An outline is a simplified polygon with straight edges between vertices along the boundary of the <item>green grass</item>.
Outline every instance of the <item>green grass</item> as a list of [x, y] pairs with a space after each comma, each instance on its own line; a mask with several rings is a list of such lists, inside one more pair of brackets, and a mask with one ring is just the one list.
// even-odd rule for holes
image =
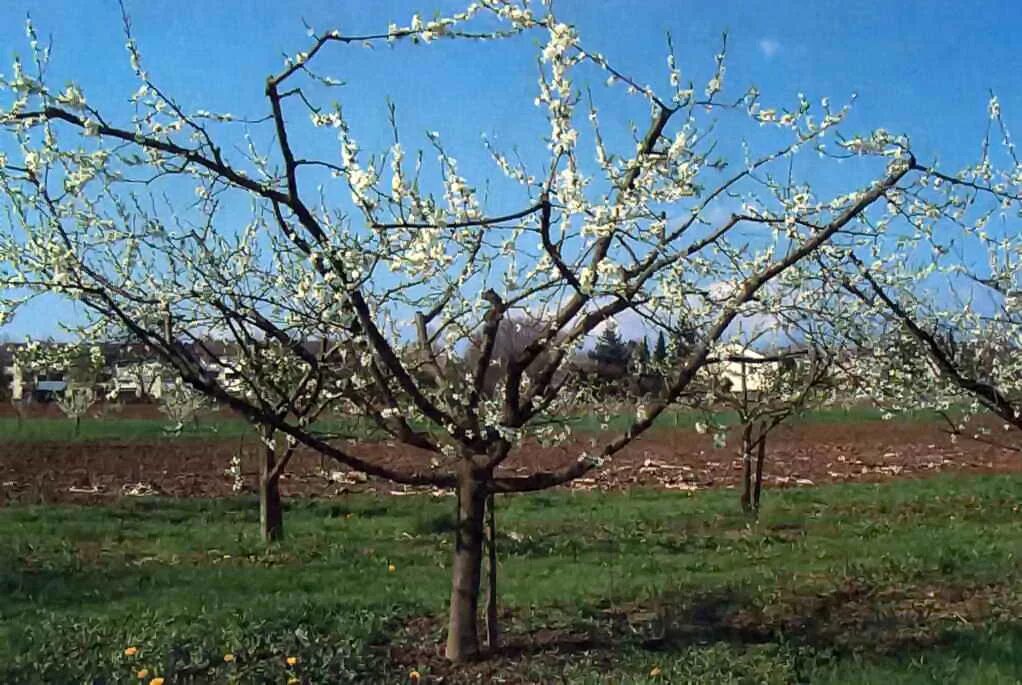
[[[172, 439], [191, 440], [235, 440], [244, 435], [255, 435], [254, 431], [249, 423], [239, 417], [228, 414], [214, 414], [204, 417], [196, 423], [185, 424], [179, 431], [172, 430], [173, 423], [161, 418], [122, 418], [115, 415], [83, 418], [76, 436], [73, 420], [57, 417], [34, 417], [20, 422], [14, 417], [0, 417], [0, 442], [13, 443], [111, 441], [126, 442], [141, 442]], [[365, 419], [338, 417], [319, 422], [316, 427], [324, 431], [336, 431], [357, 437], [372, 435]]]
[[221, 417], [203, 420], [197, 425], [188, 424], [177, 434], [170, 434], [171, 423], [161, 419], [108, 417], [98, 418], [90, 417], [82, 419], [79, 432], [76, 436], [73, 422], [65, 418], [30, 418], [21, 422], [11, 417], [0, 417], [0, 441], [10, 443], [111, 441], [140, 442], [177, 437], [184, 439], [231, 439], [250, 432], [250, 428], [244, 420]]
[[[866, 406], [841, 407], [837, 406], [817, 409], [791, 418], [789, 423], [857, 423], [883, 420], [884, 410]], [[695, 424], [707, 420], [704, 414], [688, 410], [668, 410], [659, 416], [654, 424], [654, 429], [693, 428]], [[590, 432], [601, 430], [605, 418], [598, 414], [590, 413], [572, 418], [572, 424], [577, 431]], [[936, 412], [925, 410], [900, 413], [897, 419], [911, 421], [936, 421], [941, 419]], [[610, 430], [621, 431], [627, 428], [634, 419], [633, 415], [613, 414], [607, 424]], [[712, 418], [719, 424], [727, 426], [738, 425], [738, 416], [736, 412], [728, 410], [715, 412]]]
[[[105, 417], [87, 417], [82, 420], [79, 433], [75, 435], [73, 422], [64, 418], [33, 418], [20, 422], [15, 417], [0, 417], [0, 442], [9, 443], [110, 441], [141, 442], [163, 439], [214, 439], [229, 440], [252, 434], [252, 429], [244, 420], [227, 415], [216, 415], [205, 418], [197, 424], [187, 424], [180, 432], [170, 433], [171, 422], [157, 418], [121, 418], [114, 415]], [[883, 410], [862, 406], [821, 408], [791, 419], [790, 423], [856, 423], [882, 420]], [[342, 432], [353, 437], [370, 439], [375, 435], [365, 420], [337, 417], [322, 421], [316, 426], [322, 430]], [[658, 418], [653, 429], [665, 430], [680, 428], [690, 429], [699, 421], [706, 420], [702, 414], [690, 411], [667, 411]], [[574, 429], [583, 433], [603, 430], [604, 418], [591, 413], [570, 419]], [[940, 421], [937, 413], [921, 410], [898, 415], [899, 420], [922, 421]], [[615, 413], [606, 426], [609, 430], [624, 431], [635, 417]], [[720, 424], [732, 426], [737, 424], [737, 414], [724, 410], [713, 417]]]
[[[642, 491], [613, 494], [553, 492], [499, 499], [502, 601], [512, 614], [505, 622], [512, 644], [541, 629], [590, 641], [588, 650], [541, 650], [495, 660], [483, 681], [500, 674], [532, 682], [567, 682], [784, 683], [1014, 683], [1022, 679], [1022, 630], [1015, 618], [1022, 609], [1022, 515], [1018, 514], [1022, 477], [997, 476], [851, 485], [770, 492], [758, 523], [738, 515], [734, 492], [669, 493]], [[139, 668], [183, 682], [267, 682], [405, 682], [413, 665], [429, 678], [443, 668], [426, 646], [439, 640], [448, 589], [452, 499], [355, 496], [336, 501], [295, 501], [287, 507], [287, 541], [268, 549], [256, 539], [257, 512], [251, 500], [126, 499], [108, 507], [11, 507], [0, 512], [0, 682], [136, 682]], [[412, 654], [412, 663], [397, 663], [387, 650]], [[429, 618], [418, 633], [403, 627], [415, 618]], [[286, 667], [286, 656], [299, 656], [298, 667]], [[123, 655], [127, 645], [140, 648], [134, 657]]]

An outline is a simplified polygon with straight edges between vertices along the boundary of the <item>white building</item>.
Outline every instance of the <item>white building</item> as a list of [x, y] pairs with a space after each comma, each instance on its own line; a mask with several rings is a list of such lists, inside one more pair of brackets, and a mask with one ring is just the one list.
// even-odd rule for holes
[[709, 366], [709, 373], [724, 387], [737, 394], [746, 391], [755, 393], [761, 391], [769, 384], [769, 375], [776, 371], [776, 361], [765, 361], [765, 355], [739, 344], [732, 343], [722, 346], [716, 354], [712, 355], [717, 361]]
[[159, 363], [148, 361], [139, 361], [137, 362], [124, 362], [116, 364], [113, 370], [111, 382], [111, 393], [118, 395], [133, 394], [137, 397], [150, 397], [154, 399], [161, 399], [165, 383], [163, 368]]

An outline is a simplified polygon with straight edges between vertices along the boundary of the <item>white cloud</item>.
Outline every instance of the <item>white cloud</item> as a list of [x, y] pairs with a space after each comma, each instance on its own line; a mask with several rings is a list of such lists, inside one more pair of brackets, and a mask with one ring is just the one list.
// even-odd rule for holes
[[758, 45], [761, 52], [765, 58], [770, 59], [774, 57], [781, 49], [781, 45], [777, 40], [766, 38], [764, 38], [759, 41]]

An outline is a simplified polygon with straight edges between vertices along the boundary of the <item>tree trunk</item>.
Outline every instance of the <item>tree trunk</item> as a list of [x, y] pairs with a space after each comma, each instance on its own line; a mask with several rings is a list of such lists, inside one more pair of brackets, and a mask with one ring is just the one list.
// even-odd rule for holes
[[742, 442], [743, 482], [743, 488], [741, 496], [741, 507], [744, 512], [749, 513], [752, 509], [752, 454], [753, 446], [751, 438], [752, 426], [750, 423], [746, 423], [743, 429]]
[[759, 510], [763, 476], [763, 469], [765, 458], [766, 443], [767, 435], [765, 426], [761, 425], [759, 435], [755, 476], [755, 484], [753, 496], [753, 509], [758, 512]]
[[485, 613], [486, 617], [486, 646], [491, 651], [499, 647], [500, 635], [498, 618], [497, 561], [495, 510], [495, 495], [491, 492], [487, 499], [486, 537], [487, 559], [487, 589]]
[[273, 473], [276, 462], [276, 449], [270, 444], [263, 445], [264, 457], [261, 461], [259, 494], [260, 500], [260, 528], [263, 541], [267, 543], [277, 541], [283, 538], [283, 514], [279, 488], [279, 473]]
[[487, 493], [484, 478], [468, 462], [461, 469], [457, 491], [458, 513], [452, 571], [452, 585], [446, 655], [452, 662], [464, 662], [476, 658], [480, 652], [478, 628], [478, 608], [483, 550], [485, 505]]

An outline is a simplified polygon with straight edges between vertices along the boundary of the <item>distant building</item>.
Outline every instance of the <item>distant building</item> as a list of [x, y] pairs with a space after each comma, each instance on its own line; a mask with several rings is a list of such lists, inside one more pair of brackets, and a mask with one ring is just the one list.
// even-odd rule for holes
[[166, 384], [165, 371], [162, 365], [157, 362], [141, 360], [116, 362], [111, 370], [110, 379], [103, 390], [107, 396], [117, 397], [132, 396], [137, 398], [150, 397], [157, 400], [161, 398]]
[[30, 371], [18, 360], [18, 354], [23, 345], [18, 343], [9, 343], [0, 346], [0, 370], [2, 370], [2, 387], [0, 395], [9, 400], [20, 401], [30, 397], [38, 401], [49, 401], [67, 389], [63, 373], [58, 373], [50, 369]]
[[[38, 402], [46, 402], [53, 401], [62, 396], [68, 387], [68, 382], [61, 380], [40, 380], [34, 383], [32, 390], [32, 395], [34, 400]], [[22, 399], [20, 397], [15, 399]]]
[[[163, 387], [161, 366], [142, 346], [116, 343], [104, 343], [99, 346], [104, 362], [91, 381], [99, 394], [117, 396], [132, 395], [139, 397], [147, 396], [157, 398], [161, 396]], [[63, 394], [77, 370], [70, 369], [29, 368], [18, 359], [25, 346], [25, 343], [10, 343], [0, 346], [0, 369], [2, 373], [0, 380], [0, 394], [11, 400], [20, 401], [30, 398], [42, 402], [51, 401]], [[55, 347], [63, 347], [66, 343], [48, 343]]]
[[[157, 356], [143, 345], [132, 343], [106, 342], [96, 344], [102, 356], [102, 366], [98, 369], [89, 369], [88, 383], [93, 385], [99, 397], [115, 399], [149, 398], [159, 400], [173, 380], [173, 373]], [[19, 400], [29, 397], [41, 401], [49, 401], [62, 394], [76, 375], [76, 369], [30, 369], [18, 361], [27, 343], [10, 343], [0, 345], [0, 398]], [[243, 353], [236, 345], [213, 339], [208, 339], [184, 345], [208, 375], [216, 379], [227, 391], [238, 392], [243, 390], [244, 382], [233, 366]], [[302, 343], [303, 348], [315, 355], [322, 354], [327, 348], [327, 343], [320, 340], [310, 340]], [[64, 347], [68, 343], [40, 343], [57, 348]], [[344, 364], [343, 360], [332, 362]]]
[[755, 393], [766, 388], [770, 374], [774, 369], [776, 362], [765, 361], [766, 356], [756, 351], [737, 344], [730, 344], [724, 346], [716, 356], [720, 361], [709, 367], [710, 374], [732, 393], [740, 393], [744, 391]]

